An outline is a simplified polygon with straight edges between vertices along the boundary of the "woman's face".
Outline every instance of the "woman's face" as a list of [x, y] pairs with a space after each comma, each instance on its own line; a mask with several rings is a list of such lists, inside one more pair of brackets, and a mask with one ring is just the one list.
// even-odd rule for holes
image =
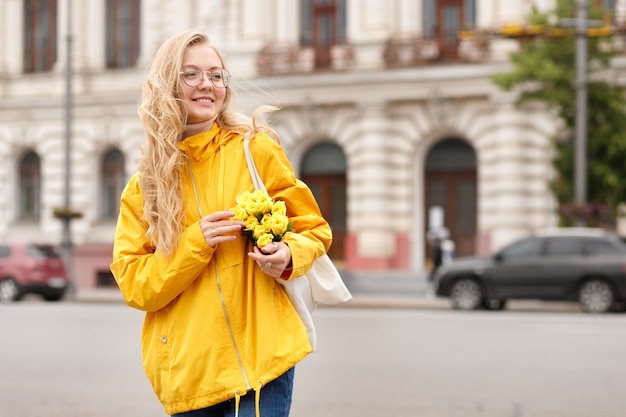
[[[216, 52], [208, 44], [196, 44], [188, 48], [184, 55], [181, 71], [196, 75], [198, 71], [203, 72], [201, 80], [194, 82], [184, 82], [185, 75], [181, 75], [180, 90], [180, 96], [186, 109], [188, 116], [187, 124], [185, 128], [187, 136], [208, 130], [219, 113], [223, 105], [226, 94], [226, 88], [220, 88], [215, 86], [210, 79], [210, 74], [222, 69], [222, 63]], [[189, 86], [188, 84], [199, 84], [196, 86]]]

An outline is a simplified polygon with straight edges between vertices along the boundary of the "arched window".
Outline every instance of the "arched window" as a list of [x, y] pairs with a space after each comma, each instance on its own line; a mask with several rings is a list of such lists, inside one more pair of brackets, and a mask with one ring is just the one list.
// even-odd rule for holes
[[304, 157], [301, 166], [302, 175], [327, 174], [345, 174], [347, 168], [344, 154], [341, 148], [335, 144], [330, 142], [324, 142], [316, 145], [309, 150]]
[[18, 216], [20, 219], [29, 220], [39, 219], [40, 215], [41, 181], [41, 176], [40, 157], [34, 152], [30, 151], [23, 156], [19, 164], [19, 199]]
[[113, 149], [105, 154], [101, 166], [101, 217], [104, 219], [115, 219], [119, 213], [119, 203], [122, 190], [126, 182], [124, 172], [124, 156], [119, 150]]

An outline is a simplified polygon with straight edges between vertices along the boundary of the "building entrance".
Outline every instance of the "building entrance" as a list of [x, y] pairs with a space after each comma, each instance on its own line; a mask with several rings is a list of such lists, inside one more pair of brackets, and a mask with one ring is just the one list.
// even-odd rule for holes
[[326, 142], [317, 144], [310, 149], [303, 158], [300, 171], [302, 179], [311, 189], [317, 201], [324, 218], [328, 221], [331, 226], [333, 234], [333, 242], [328, 255], [335, 261], [343, 261], [344, 255], [345, 238], [347, 233], [346, 186], [346, 163], [345, 156], [341, 148], [334, 143]]
[[[427, 232], [432, 227], [444, 226], [448, 230], [450, 239], [455, 243], [455, 256], [475, 255], [476, 226], [477, 220], [476, 155], [472, 147], [465, 141], [455, 138], [450, 138], [437, 143], [428, 153], [425, 166], [425, 211], [425, 223]], [[426, 259], [431, 259], [432, 249], [428, 241], [425, 241]], [[433, 212], [439, 215], [433, 216]]]

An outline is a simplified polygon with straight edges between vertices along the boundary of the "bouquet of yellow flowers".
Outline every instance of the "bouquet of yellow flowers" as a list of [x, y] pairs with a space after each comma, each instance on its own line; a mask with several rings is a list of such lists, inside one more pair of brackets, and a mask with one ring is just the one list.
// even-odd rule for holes
[[293, 231], [293, 227], [286, 214], [286, 206], [284, 201], [273, 201], [266, 190], [256, 190], [252, 192], [247, 191], [240, 195], [236, 199], [236, 205], [233, 209], [234, 215], [233, 219], [241, 221], [245, 223], [243, 234], [247, 236], [255, 245], [261, 248], [273, 242], [279, 242], [287, 232]]

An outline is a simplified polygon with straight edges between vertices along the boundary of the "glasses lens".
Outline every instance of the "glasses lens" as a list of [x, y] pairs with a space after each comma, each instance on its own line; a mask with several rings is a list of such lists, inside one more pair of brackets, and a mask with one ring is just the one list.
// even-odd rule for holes
[[211, 82], [212, 82], [214, 86], [220, 88], [224, 88], [228, 86], [230, 78], [230, 74], [226, 70], [222, 69], [222, 70], [212, 72], [210, 75]]
[[202, 72], [198, 70], [188, 70], [181, 73], [182, 78], [185, 84], [189, 86], [190, 87], [196, 87], [201, 84], [202, 78]]

